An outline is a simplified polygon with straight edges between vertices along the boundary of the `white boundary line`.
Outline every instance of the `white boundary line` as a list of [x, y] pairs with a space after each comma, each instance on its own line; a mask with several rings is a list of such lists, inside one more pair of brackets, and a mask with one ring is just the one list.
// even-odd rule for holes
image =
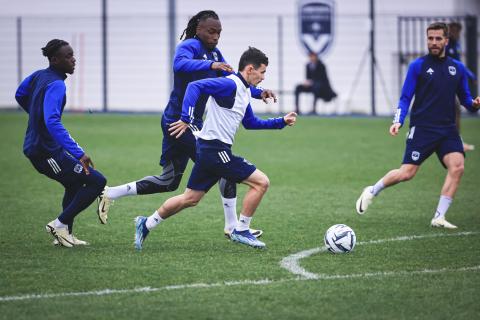
[[[0, 302], [9, 302], [27, 300], [33, 300], [59, 298], [68, 297], [95, 296], [101, 296], [117, 294], [128, 294], [158, 292], [163, 291], [193, 289], [223, 287], [247, 285], [265, 285], [282, 283], [294, 281], [317, 280], [333, 280], [363, 278], [426, 274], [434, 274], [450, 272], [471, 272], [480, 271], [480, 265], [465, 267], [454, 269], [443, 268], [439, 269], [427, 269], [408, 271], [393, 271], [339, 275], [315, 274], [304, 271], [308, 274], [315, 276], [310, 278], [304, 274], [300, 274], [290, 271], [300, 276], [294, 278], [282, 279], [245, 280], [210, 283], [198, 283], [178, 285], [172, 285], [160, 287], [143, 287], [127, 289], [108, 289], [89, 291], [54, 293], [49, 293], [29, 294], [10, 296], [0, 296]], [[480, 234], [480, 232], [463, 232], [452, 234], [438, 234], [414, 236], [409, 236], [363, 242], [356, 243], [357, 245], [368, 244], [375, 244], [393, 241], [403, 241], [417, 239], [452, 236], [463, 236]], [[295, 257], [298, 265], [298, 260], [319, 252], [323, 251], [321, 247], [308, 250], [283, 258], [282, 263], [287, 259]]]
[[[306, 270], [300, 266], [299, 261], [302, 259], [318, 253], [327, 251], [326, 247], [318, 247], [315, 248], [299, 252], [286, 257], [280, 261], [280, 265], [281, 267], [294, 274], [306, 279], [318, 279], [328, 277], [328, 275], [324, 274], [317, 274], [310, 272]], [[363, 242], [358, 242], [357, 245], [378, 244], [388, 242], [405, 241], [430, 238], [447, 237], [456, 237], [463, 236], [476, 235], [480, 234], [480, 232], [460, 232], [456, 233], [448, 234], [443, 233], [433, 234], [420, 235], [408, 236], [402, 236], [394, 238], [374, 240]]]

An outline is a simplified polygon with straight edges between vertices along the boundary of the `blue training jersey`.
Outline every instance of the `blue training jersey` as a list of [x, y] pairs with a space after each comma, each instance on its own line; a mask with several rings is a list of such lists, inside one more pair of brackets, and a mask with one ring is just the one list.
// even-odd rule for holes
[[64, 149], [79, 160], [84, 154], [83, 149], [75, 142], [61, 122], [61, 118], [66, 102], [66, 87], [64, 82], [66, 75], [50, 67], [46, 69], [40, 70], [35, 72], [22, 81], [16, 92], [15, 98], [19, 104], [29, 115], [28, 125], [24, 141], [23, 152], [28, 157], [46, 157], [59, 152]]
[[455, 96], [458, 96], [462, 105], [471, 111], [477, 111], [472, 105], [473, 101], [468, 87], [466, 69], [462, 63], [449, 57], [440, 58], [429, 55], [426, 55], [415, 60], [410, 64], [402, 90], [397, 111], [394, 118], [393, 122], [403, 124], [409, 109], [412, 98], [415, 97], [410, 116], [410, 126], [441, 127], [448, 127], [455, 126]]
[[[211, 69], [211, 65], [215, 62], [226, 62], [219, 49], [208, 50], [198, 38], [191, 38], [183, 41], [177, 46], [173, 63], [174, 80], [173, 87], [169, 100], [163, 115], [167, 123], [173, 123], [180, 119], [182, 111], [182, 104], [187, 87], [190, 82], [202, 79], [222, 77], [228, 75], [228, 73]], [[203, 124], [202, 118], [205, 110], [205, 106], [208, 96], [205, 95], [200, 97], [196, 102], [195, 109], [195, 125], [200, 129]], [[251, 86], [252, 97], [260, 98], [262, 90]]]

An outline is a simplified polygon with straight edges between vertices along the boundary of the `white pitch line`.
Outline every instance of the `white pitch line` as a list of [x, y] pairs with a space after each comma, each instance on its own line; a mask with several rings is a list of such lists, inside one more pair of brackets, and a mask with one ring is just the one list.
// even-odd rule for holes
[[422, 274], [433, 274], [451, 272], [461, 272], [480, 271], [480, 265], [451, 269], [444, 268], [440, 269], [427, 269], [408, 271], [400, 271], [380, 272], [338, 275], [322, 275], [316, 278], [306, 278], [298, 277], [286, 279], [278, 279], [246, 280], [226, 282], [208, 283], [199, 283], [179, 285], [173, 285], [155, 288], [156, 287], [144, 287], [129, 289], [106, 289], [94, 291], [74, 292], [39, 294], [29, 294], [13, 296], [6, 296], [0, 297], [0, 302], [9, 302], [27, 300], [33, 300], [57, 298], [87, 296], [103, 296], [117, 294], [147, 293], [163, 291], [190, 289], [209, 288], [246, 285], [258, 285], [258, 286], [296, 281], [307, 281], [312, 280], [316, 281], [327, 280], [336, 280], [362, 278], [411, 275]]
[[[310, 272], [306, 270], [300, 266], [299, 261], [302, 259], [318, 253], [327, 251], [326, 247], [319, 247], [311, 249], [302, 251], [291, 255], [284, 258], [280, 261], [280, 266], [285, 269], [294, 274], [306, 279], [318, 279], [328, 277], [328, 275], [324, 274], [317, 274]], [[358, 242], [357, 245], [378, 244], [388, 242], [401, 241], [405, 241], [429, 238], [446, 237], [456, 237], [463, 236], [476, 235], [480, 234], [480, 232], [457, 232], [459, 233], [446, 234], [442, 233], [434, 234], [419, 235], [407, 236], [402, 236], [393, 238], [374, 240], [363, 242]]]
[[[143, 287], [127, 289], [108, 289], [88, 291], [57, 293], [45, 293], [29, 294], [10, 296], [0, 296], [0, 302], [9, 302], [27, 300], [34, 300], [69, 297], [92, 296], [103, 296], [117, 294], [147, 293], [163, 291], [209, 288], [248, 285], [255, 285], [259, 286], [272, 284], [276, 284], [294, 281], [318, 280], [333, 280], [363, 278], [406, 275], [425, 274], [431, 274], [451, 272], [471, 272], [480, 271], [480, 265], [465, 267], [454, 269], [441, 268], [443, 269], [427, 269], [407, 271], [391, 271], [367, 273], [330, 275], [324, 274], [315, 274], [305, 271], [305, 274], [315, 276], [309, 277], [301, 273], [299, 277], [284, 279], [275, 279], [247, 280], [231, 281], [211, 283], [196, 283], [190, 284], [172, 285], [160, 287]], [[475, 235], [480, 232], [462, 232], [453, 234], [439, 234], [401, 237], [379, 240], [373, 240], [365, 242], [358, 242], [357, 244], [376, 244], [391, 241], [403, 241], [417, 239], [439, 237], [452, 236]], [[296, 257], [297, 261], [300, 259], [324, 250], [323, 248], [316, 248], [303, 251], [283, 259], [282, 262], [289, 257]]]

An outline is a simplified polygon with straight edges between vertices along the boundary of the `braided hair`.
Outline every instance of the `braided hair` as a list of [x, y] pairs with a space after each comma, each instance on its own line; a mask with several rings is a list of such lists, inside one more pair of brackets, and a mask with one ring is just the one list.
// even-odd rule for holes
[[48, 58], [50, 60], [57, 52], [60, 48], [66, 45], [69, 45], [69, 43], [63, 40], [58, 39], [54, 39], [49, 41], [45, 47], [41, 48], [43, 55], [44, 56]]
[[212, 18], [216, 20], [220, 20], [218, 16], [214, 11], [210, 10], [205, 10], [199, 12], [189, 20], [187, 27], [185, 28], [180, 37], [180, 41], [185, 35], [185, 40], [188, 39], [193, 38], [196, 34], [196, 30], [198, 25], [200, 21], [204, 21], [209, 18]]

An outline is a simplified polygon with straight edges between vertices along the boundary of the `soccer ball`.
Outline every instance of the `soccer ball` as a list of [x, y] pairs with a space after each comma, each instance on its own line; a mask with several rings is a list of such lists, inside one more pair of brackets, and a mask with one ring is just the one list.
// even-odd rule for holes
[[344, 224], [337, 224], [330, 227], [326, 232], [324, 238], [324, 242], [328, 250], [333, 253], [347, 253], [353, 251], [356, 243], [356, 237], [355, 233], [351, 228]]

